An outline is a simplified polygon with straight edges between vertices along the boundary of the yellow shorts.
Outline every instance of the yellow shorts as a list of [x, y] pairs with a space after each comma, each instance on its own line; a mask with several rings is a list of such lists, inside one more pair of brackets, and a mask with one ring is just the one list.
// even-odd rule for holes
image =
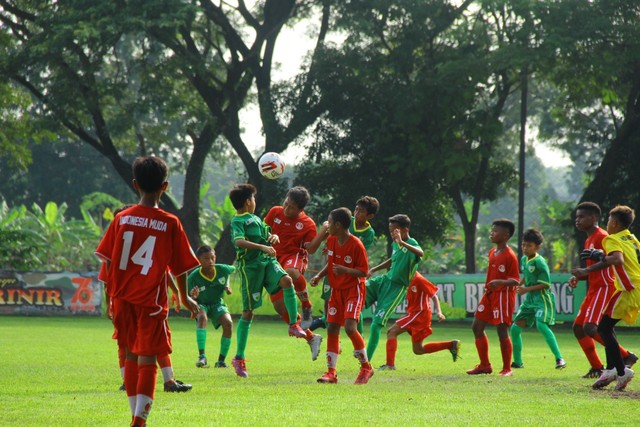
[[628, 324], [633, 325], [636, 323], [640, 310], [640, 289], [636, 289], [629, 291], [624, 291], [616, 290], [609, 301], [603, 313], [613, 319], [620, 319]]

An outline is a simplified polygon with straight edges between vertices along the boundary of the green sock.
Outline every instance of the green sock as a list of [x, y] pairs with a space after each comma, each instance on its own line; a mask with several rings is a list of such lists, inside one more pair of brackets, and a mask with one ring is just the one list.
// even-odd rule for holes
[[220, 360], [224, 360], [226, 357], [230, 348], [231, 342], [231, 338], [228, 338], [223, 336], [221, 337], [220, 356]]
[[236, 356], [241, 359], [246, 358], [244, 353], [246, 348], [251, 322], [241, 318], [238, 323], [237, 334], [237, 347]]
[[545, 322], [536, 322], [537, 329], [541, 332], [544, 337], [547, 344], [551, 350], [554, 355], [556, 359], [562, 358], [558, 344], [555, 336], [549, 327]]
[[206, 328], [196, 328], [196, 338], [197, 342], [198, 350], [203, 352], [204, 355], [204, 353], [206, 342]]
[[512, 345], [513, 345], [513, 359], [514, 363], [518, 364], [522, 364], [522, 330], [516, 323], [513, 323], [510, 329]]
[[366, 350], [370, 362], [373, 358], [373, 356], [378, 345], [380, 338], [382, 326], [374, 322], [370, 326], [370, 334]]
[[295, 324], [298, 316], [297, 305], [297, 300], [295, 291], [293, 287], [288, 288], [284, 288], [283, 291], [284, 301], [290, 320], [290, 324]]
[[357, 327], [357, 330], [362, 336], [364, 332], [363, 321], [363, 317], [361, 314]]

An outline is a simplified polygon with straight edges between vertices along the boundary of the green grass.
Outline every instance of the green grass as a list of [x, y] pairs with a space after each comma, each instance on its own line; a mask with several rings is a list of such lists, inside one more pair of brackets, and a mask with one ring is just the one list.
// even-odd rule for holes
[[[194, 364], [197, 358], [193, 320], [171, 319], [174, 349], [172, 357], [177, 378], [193, 384], [193, 390], [185, 394], [171, 394], [158, 391], [149, 420], [150, 426], [265, 425], [273, 426], [332, 425], [536, 425], [586, 426], [593, 425], [639, 425], [640, 377], [632, 382], [626, 392], [595, 391], [590, 388], [592, 381], [580, 378], [588, 369], [587, 362], [569, 329], [554, 329], [568, 366], [565, 370], [555, 371], [553, 357], [539, 333], [529, 329], [523, 334], [525, 368], [506, 379], [497, 375], [468, 376], [463, 372], [478, 362], [470, 326], [465, 325], [436, 325], [431, 341], [457, 338], [462, 340], [462, 360], [454, 364], [448, 352], [417, 356], [411, 354], [409, 337], [403, 334], [399, 340], [396, 371], [377, 372], [366, 386], [353, 386], [359, 368], [351, 353], [351, 342], [343, 335], [343, 353], [338, 363], [339, 385], [320, 385], [315, 380], [326, 370], [323, 358], [311, 363], [309, 349], [304, 341], [287, 337], [285, 325], [276, 321], [256, 320], [252, 327], [247, 351], [249, 379], [237, 378], [232, 369], [197, 369]], [[4, 406], [0, 420], [0, 425], [122, 426], [130, 422], [128, 404], [124, 393], [117, 390], [121, 383], [115, 343], [111, 338], [112, 327], [108, 320], [91, 318], [62, 318], [0, 317], [0, 389]], [[618, 332], [621, 342], [630, 349], [640, 350], [640, 338], [637, 331]], [[208, 354], [213, 361], [219, 347], [220, 332], [208, 327]], [[496, 331], [490, 328], [491, 357], [495, 367], [500, 367]], [[384, 363], [384, 342], [383, 338], [374, 358], [374, 366]]]

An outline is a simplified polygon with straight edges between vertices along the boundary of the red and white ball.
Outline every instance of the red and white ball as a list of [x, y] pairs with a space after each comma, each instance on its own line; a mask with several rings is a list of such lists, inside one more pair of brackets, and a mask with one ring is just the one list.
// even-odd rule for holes
[[285, 163], [282, 157], [278, 153], [272, 152], [268, 152], [263, 154], [260, 158], [258, 162], [259, 171], [265, 178], [270, 179], [277, 179], [284, 173], [285, 169]]

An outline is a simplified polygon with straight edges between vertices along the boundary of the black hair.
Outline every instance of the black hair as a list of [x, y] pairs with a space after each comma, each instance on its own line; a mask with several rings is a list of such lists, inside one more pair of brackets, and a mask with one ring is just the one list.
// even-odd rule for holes
[[410, 217], [404, 214], [396, 214], [396, 215], [389, 217], [388, 222], [396, 224], [403, 228], [409, 228], [411, 223]]
[[587, 202], [582, 202], [577, 205], [576, 210], [582, 210], [594, 215], [598, 218], [600, 218], [601, 214], [601, 209], [598, 204], [597, 204], [593, 202]]
[[515, 232], [515, 227], [514, 223], [510, 220], [505, 218], [501, 218], [493, 221], [492, 226], [500, 227], [505, 229], [509, 232], [509, 237], [513, 236]]
[[311, 197], [309, 191], [304, 187], [301, 186], [291, 187], [287, 193], [287, 197], [300, 209], [304, 209], [310, 200]]
[[143, 157], [137, 157], [134, 161], [132, 167], [133, 176], [142, 192], [147, 193], [155, 193], [161, 190], [163, 184], [167, 181], [168, 173], [168, 167], [165, 161], [159, 157], [151, 156], [147, 156]]
[[343, 229], [349, 229], [352, 219], [352, 214], [350, 210], [346, 207], [343, 207], [332, 210], [328, 216], [333, 220], [334, 223], [339, 223]]
[[375, 197], [369, 196], [363, 196], [356, 201], [356, 206], [362, 206], [367, 212], [367, 214], [374, 215], [378, 212], [380, 205], [379, 201]]
[[245, 202], [258, 192], [255, 186], [251, 184], [237, 184], [229, 191], [229, 197], [231, 201], [234, 208], [238, 210], [244, 207]]
[[523, 234], [523, 241], [533, 243], [537, 245], [541, 245], [544, 239], [542, 234], [540, 231], [533, 229], [527, 229]]
[[609, 211], [609, 215], [618, 221], [623, 227], [625, 229], [629, 228], [633, 222], [635, 218], [635, 213], [634, 209], [624, 205], [618, 205]]
[[211, 252], [215, 252], [213, 248], [211, 246], [205, 245], [201, 245], [196, 251], [196, 256], [199, 257], [203, 254], [205, 254]]

